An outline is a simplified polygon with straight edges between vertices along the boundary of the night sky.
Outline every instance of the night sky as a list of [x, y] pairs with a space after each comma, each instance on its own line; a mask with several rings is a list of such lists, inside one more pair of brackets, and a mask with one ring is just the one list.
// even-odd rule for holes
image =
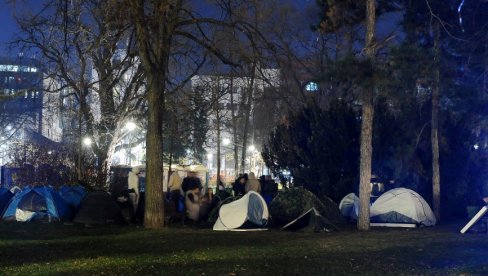
[[[23, 0], [19, 1], [15, 8], [7, 4], [7, 0], [0, 0], [0, 56], [10, 55], [14, 55], [16, 51], [8, 51], [8, 42], [12, 41], [18, 31], [13, 15], [15, 10], [21, 10], [25, 8], [35, 10], [39, 7], [42, 1], [36, 0]], [[295, 5], [299, 9], [314, 3], [316, 2], [313, 0], [283, 0], [283, 2], [291, 3]], [[205, 9], [204, 5], [198, 8], [203, 8], [204, 11]]]
[[17, 31], [17, 28], [13, 16], [12, 9], [6, 4], [6, 0], [0, 0], [0, 27], [1, 25], [0, 34], [0, 55], [5, 55], [7, 52], [6, 47], [7, 47], [6, 43], [12, 39], [14, 35]]

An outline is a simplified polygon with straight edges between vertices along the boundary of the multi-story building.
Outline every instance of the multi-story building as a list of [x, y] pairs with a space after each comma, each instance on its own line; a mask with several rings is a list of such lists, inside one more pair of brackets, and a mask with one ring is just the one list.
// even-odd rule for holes
[[20, 137], [24, 131], [30, 131], [42, 133], [43, 81], [42, 72], [37, 62], [33, 59], [24, 57], [20, 55], [16, 58], [0, 58], [0, 98], [1, 96], [0, 107], [1, 129], [5, 132], [1, 136], [9, 137], [13, 136]]

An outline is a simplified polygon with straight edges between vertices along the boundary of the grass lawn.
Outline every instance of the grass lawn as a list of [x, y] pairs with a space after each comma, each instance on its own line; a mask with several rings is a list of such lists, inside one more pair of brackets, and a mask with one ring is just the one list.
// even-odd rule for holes
[[318, 234], [293, 233], [274, 230], [263, 232], [215, 232], [208, 229], [197, 229], [189, 227], [176, 227], [158, 231], [145, 230], [141, 228], [112, 226], [89, 228], [73, 225], [30, 223], [9, 223], [1, 222], [0, 227], [0, 275], [71, 274], [146, 275], [150, 274], [181, 275], [252, 275], [260, 274], [279, 275], [368, 274], [376, 275], [387, 274], [488, 274], [488, 234], [458, 234], [461, 223], [411, 230], [375, 230], [368, 232], [358, 232], [351, 229], [336, 233]]

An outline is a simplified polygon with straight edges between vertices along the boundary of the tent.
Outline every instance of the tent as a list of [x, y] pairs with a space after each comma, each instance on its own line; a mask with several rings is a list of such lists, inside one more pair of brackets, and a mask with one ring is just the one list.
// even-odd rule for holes
[[72, 214], [67, 204], [55, 190], [50, 187], [44, 186], [37, 186], [33, 188], [26, 188], [21, 192], [16, 194], [11, 200], [2, 217], [2, 219], [10, 221], [27, 221], [36, 220], [59, 221], [69, 219]]
[[353, 193], [351, 193], [347, 195], [340, 201], [339, 208], [341, 212], [344, 217], [349, 218], [353, 220], [357, 220], [358, 216], [359, 204], [359, 198]]
[[282, 227], [282, 230], [296, 231], [303, 232], [330, 232], [338, 229], [338, 228], [321, 215], [315, 208], [311, 208], [297, 218], [286, 225]]
[[87, 193], [85, 189], [82, 186], [78, 185], [75, 185], [71, 186], [63, 186], [59, 189], [59, 193], [60, 195], [71, 207], [76, 208], [79, 206], [82, 200], [86, 195]]
[[13, 196], [13, 193], [9, 190], [5, 188], [0, 188], [0, 215], [2, 214], [5, 209], [8, 205], [10, 201]]
[[436, 218], [427, 202], [417, 193], [409, 189], [403, 188], [397, 188], [386, 192], [377, 199], [373, 204], [371, 208], [371, 223], [392, 223], [415, 224], [425, 226], [432, 226], [436, 224]]
[[294, 187], [279, 192], [277, 196], [273, 200], [269, 206], [270, 214], [273, 219], [273, 223], [281, 226], [285, 225], [299, 217], [311, 209], [314, 208], [324, 217], [335, 225], [339, 226], [345, 223], [345, 221], [339, 209], [338, 205], [329, 198], [324, 195], [321, 200], [311, 192], [301, 187]]
[[262, 197], [257, 193], [251, 190], [240, 199], [227, 204], [222, 205], [219, 212], [219, 217], [214, 225], [213, 229], [223, 231], [238, 231], [240, 230], [245, 231], [261, 229], [267, 224], [269, 213], [266, 203]]
[[74, 223], [95, 224], [118, 223], [123, 223], [123, 218], [121, 210], [116, 201], [110, 194], [104, 191], [95, 191], [90, 193], [85, 196], [80, 205], [79, 210], [74, 219]]

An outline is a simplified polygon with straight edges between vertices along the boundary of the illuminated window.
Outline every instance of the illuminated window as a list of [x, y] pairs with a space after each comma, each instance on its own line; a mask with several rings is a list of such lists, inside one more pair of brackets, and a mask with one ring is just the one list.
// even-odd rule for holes
[[30, 72], [34, 73], [38, 71], [39, 70], [35, 67], [23, 66], [14, 65], [10, 65], [0, 64], [0, 71], [5, 72], [20, 72], [18, 71], [26, 72]]
[[309, 92], [315, 92], [319, 90], [318, 84], [314, 82], [308, 82], [305, 87], [305, 90]]

